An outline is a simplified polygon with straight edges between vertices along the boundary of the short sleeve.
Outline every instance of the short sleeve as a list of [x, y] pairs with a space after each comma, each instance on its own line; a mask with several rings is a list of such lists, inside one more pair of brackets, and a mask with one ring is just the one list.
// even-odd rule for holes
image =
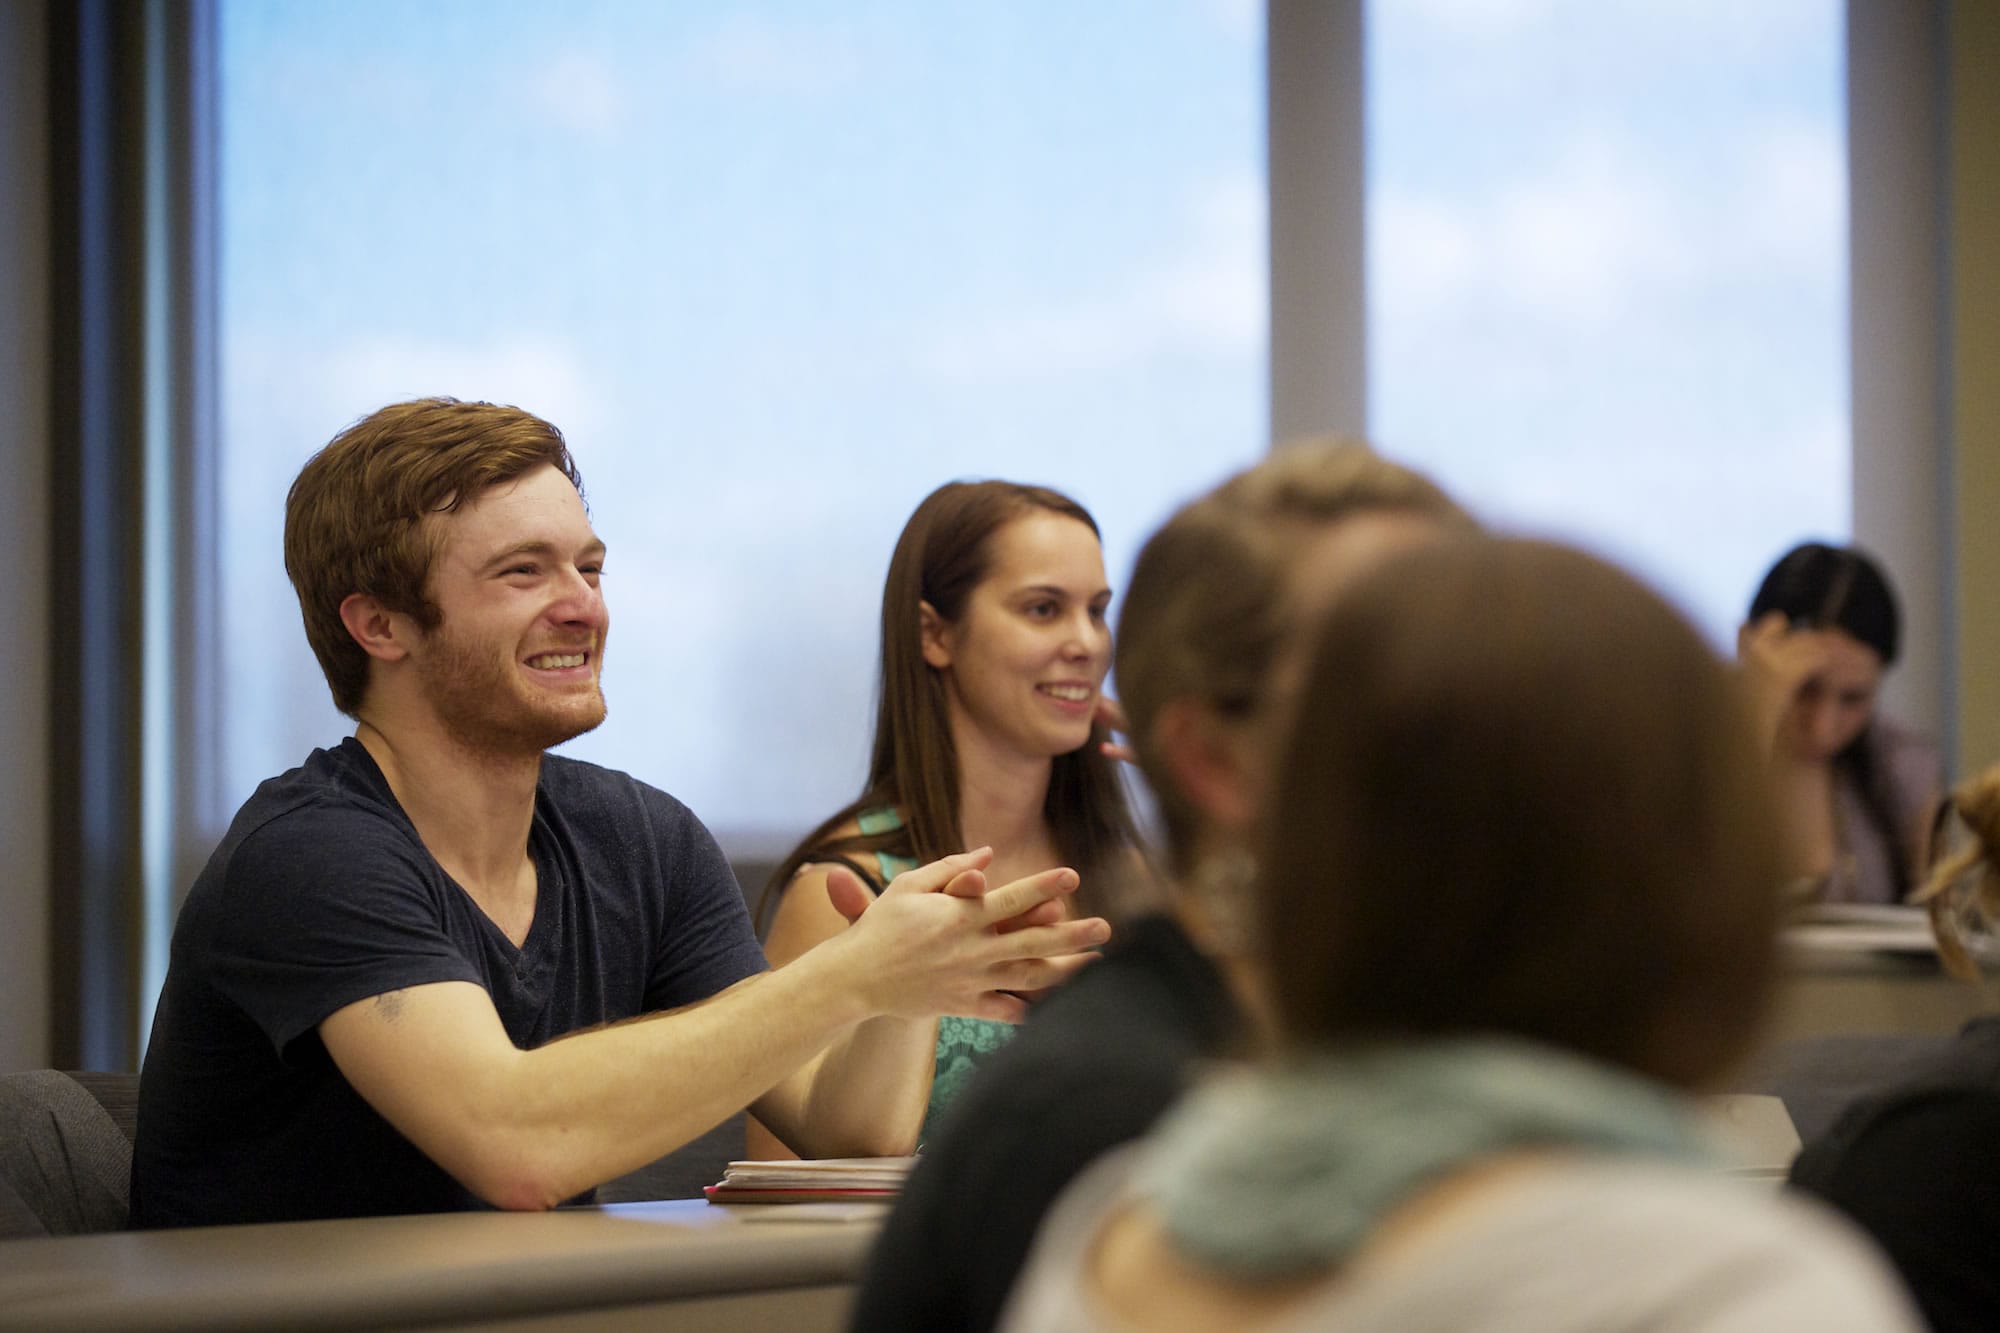
[[441, 981], [482, 982], [478, 966], [450, 936], [443, 873], [410, 834], [382, 816], [352, 809], [309, 806], [272, 821], [243, 838], [231, 854], [219, 900], [208, 905], [215, 918], [206, 970], [216, 989], [252, 1019], [282, 1057], [290, 1044], [346, 1005], [389, 991]]
[[768, 968], [751, 923], [744, 897], [728, 861], [708, 829], [682, 803], [649, 787], [649, 817], [655, 829], [658, 863], [666, 881], [663, 926], [656, 941], [646, 996], [648, 1010], [668, 1009], [700, 1001]]

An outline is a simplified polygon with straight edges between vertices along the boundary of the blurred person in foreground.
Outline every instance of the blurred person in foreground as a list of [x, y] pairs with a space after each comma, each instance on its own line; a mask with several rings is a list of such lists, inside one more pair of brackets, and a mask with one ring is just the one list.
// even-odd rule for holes
[[1302, 634], [1347, 579], [1393, 552], [1472, 524], [1432, 482], [1350, 440], [1294, 442], [1180, 509], [1147, 541], [1135, 564], [1119, 621], [1116, 666], [1127, 734], [1160, 809], [1169, 882], [1134, 895], [1105, 959], [1039, 1005], [1013, 1043], [989, 1060], [933, 1134], [873, 1253], [854, 1311], [853, 1327], [990, 1328], [1049, 1203], [1095, 1156], [1144, 1132], [1182, 1090], [1197, 1061], [1237, 1051], [1247, 1037], [1256, 1000], [1239, 952], [1251, 905], [1249, 831], [1267, 794], [1266, 750], [1286, 713], [1299, 669]]
[[1105, 1158], [1064, 1193], [1038, 1237], [1001, 1327], [1025, 1330], [1156, 1328], [1889, 1330], [1911, 1328], [1911, 1313], [1881, 1260], [1830, 1211], [1723, 1175], [1691, 1091], [1713, 1086], [1751, 1044], [1775, 980], [1782, 866], [1763, 758], [1752, 743], [1734, 681], [1690, 626], [1637, 581], [1587, 556], [1545, 544], [1468, 537], [1399, 555], [1341, 592], [1319, 636], [1267, 808], [1257, 938], [1276, 1029], [1269, 1057], [1195, 1088], [1144, 1141]]

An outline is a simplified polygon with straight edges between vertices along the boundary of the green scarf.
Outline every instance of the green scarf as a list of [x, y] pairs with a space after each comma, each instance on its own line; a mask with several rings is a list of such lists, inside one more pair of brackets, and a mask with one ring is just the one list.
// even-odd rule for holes
[[1233, 1277], [1278, 1278], [1327, 1267], [1354, 1251], [1386, 1214], [1420, 1189], [1474, 1159], [1513, 1149], [1557, 1146], [1702, 1163], [1714, 1160], [1706, 1127], [1686, 1099], [1634, 1074], [1518, 1039], [1464, 1039], [1393, 1045], [1301, 1058], [1282, 1065], [1221, 1078], [1192, 1092], [1163, 1120], [1134, 1186], [1159, 1212], [1172, 1239], [1187, 1255]]

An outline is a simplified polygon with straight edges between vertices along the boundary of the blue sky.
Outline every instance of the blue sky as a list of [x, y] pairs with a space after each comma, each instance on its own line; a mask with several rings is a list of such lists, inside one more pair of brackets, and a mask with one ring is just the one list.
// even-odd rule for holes
[[[391, 399], [440, 392], [517, 402], [558, 422], [572, 438], [611, 558], [610, 725], [573, 747], [675, 790], [719, 827], [799, 827], [851, 793], [865, 759], [880, 578], [900, 523], [924, 492], [955, 475], [1001, 475], [1063, 486], [1096, 511], [1116, 571], [1170, 506], [1256, 455], [1265, 432], [1261, 39], [1257, 10], [1234, 4], [1164, 5], [568, 5], [240, 4], [224, 8], [224, 370], [236, 612], [253, 628], [296, 623], [276, 557], [282, 491], [306, 455], [348, 420]], [[230, 747], [236, 789], [339, 733], [302, 644], [288, 638], [242, 660], [245, 719]]]
[[1580, 539], [1638, 568], [1674, 595], [1719, 643], [1726, 643], [1751, 589], [1774, 555], [1805, 535], [1842, 537], [1850, 527], [1842, 7], [1831, 0], [1403, 0], [1370, 6], [1369, 63], [1371, 432], [1385, 450], [1433, 468], [1496, 522]]
[[[597, 4], [231, 1], [222, 7], [224, 421], [230, 798], [342, 733], [305, 646], [277, 553], [283, 491], [305, 456], [348, 421], [385, 402], [433, 392], [514, 402], [554, 419], [571, 437], [611, 559], [610, 723], [573, 748], [673, 790], [722, 831], [798, 832], [858, 785], [868, 729], [878, 583], [897, 530], [921, 494], [951, 476], [998, 475], [1062, 486], [1096, 511], [1115, 584], [1147, 531], [1179, 501], [1256, 456], [1266, 428], [1262, 8], [1239, 0]], [[1404, 0], [1370, 11], [1371, 429], [1385, 450], [1429, 467], [1490, 517], [1586, 538], [1656, 577], [1719, 635], [1767, 558], [1803, 530], [1846, 528], [1844, 242], [1837, 4], [1544, 0]]]

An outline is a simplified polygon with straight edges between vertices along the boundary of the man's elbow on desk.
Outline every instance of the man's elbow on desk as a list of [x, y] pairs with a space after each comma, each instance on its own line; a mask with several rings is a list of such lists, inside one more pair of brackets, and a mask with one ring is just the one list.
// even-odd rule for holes
[[548, 1211], [581, 1193], [590, 1186], [571, 1188], [527, 1164], [517, 1162], [512, 1164], [498, 1163], [475, 1179], [462, 1174], [456, 1178], [482, 1200], [495, 1208], [508, 1211]]

